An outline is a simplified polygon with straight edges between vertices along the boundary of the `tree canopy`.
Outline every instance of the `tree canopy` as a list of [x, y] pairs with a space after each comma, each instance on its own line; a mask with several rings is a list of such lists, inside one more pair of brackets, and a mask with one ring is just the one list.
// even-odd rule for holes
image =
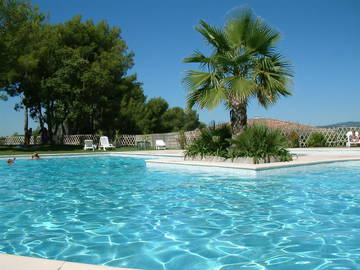
[[45, 20], [45, 16], [38, 11], [38, 8], [33, 8], [30, 3], [26, 1], [6, 0], [0, 0], [0, 85], [0, 93], [3, 98], [7, 98], [4, 92], [6, 90], [8, 94], [12, 95], [17, 87], [19, 78], [22, 77], [26, 69], [32, 69], [36, 64], [36, 59], [33, 53], [34, 46], [39, 39], [40, 29]]
[[[50, 139], [56, 134], [94, 134], [100, 132], [111, 135], [117, 132], [129, 134], [163, 132], [191, 128], [185, 121], [184, 115], [189, 115], [180, 108], [169, 109], [168, 103], [163, 98], [155, 98], [148, 100], [144, 94], [142, 83], [137, 80], [136, 74], [127, 74], [134, 64], [133, 58], [134, 53], [128, 50], [127, 44], [121, 36], [121, 28], [113, 27], [104, 21], [96, 24], [91, 20], [84, 21], [81, 16], [75, 16], [70, 20], [63, 23], [51, 24], [46, 21], [46, 17], [28, 1], [0, 0], [0, 69], [0, 96], [3, 100], [8, 96], [21, 96], [21, 102], [17, 105], [17, 109], [26, 108], [29, 112], [31, 117], [38, 121], [41, 128], [48, 126]], [[196, 112], [191, 112], [192, 118], [192, 128], [200, 124]], [[174, 111], [180, 115], [174, 116]]]

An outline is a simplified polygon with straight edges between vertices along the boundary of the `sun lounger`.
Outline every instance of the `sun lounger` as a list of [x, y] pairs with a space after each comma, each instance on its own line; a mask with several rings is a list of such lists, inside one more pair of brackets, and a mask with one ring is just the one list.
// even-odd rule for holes
[[115, 146], [114, 146], [111, 144], [110, 144], [107, 136], [102, 136], [101, 138], [100, 136], [99, 149], [103, 149], [105, 152], [107, 148], [115, 148]]
[[156, 149], [158, 150], [162, 149], [166, 149], [166, 145], [164, 141], [162, 140], [157, 140], [155, 141]]
[[84, 150], [93, 150], [93, 152], [96, 148], [97, 147], [93, 144], [93, 140], [84, 140]]

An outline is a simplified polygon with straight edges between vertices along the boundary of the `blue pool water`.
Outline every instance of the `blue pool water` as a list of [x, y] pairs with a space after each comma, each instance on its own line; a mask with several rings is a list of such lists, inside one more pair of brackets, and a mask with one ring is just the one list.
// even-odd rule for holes
[[9, 167], [3, 160], [0, 164], [0, 252], [12, 254], [122, 267], [149, 269], [312, 269], [360, 269], [360, 162], [348, 162], [318, 166], [294, 168], [278, 174], [265, 174], [255, 177], [228, 175], [213, 169], [196, 173], [179, 168], [170, 170], [147, 168], [143, 159], [103, 156], [93, 157], [29, 160], [19, 160]]

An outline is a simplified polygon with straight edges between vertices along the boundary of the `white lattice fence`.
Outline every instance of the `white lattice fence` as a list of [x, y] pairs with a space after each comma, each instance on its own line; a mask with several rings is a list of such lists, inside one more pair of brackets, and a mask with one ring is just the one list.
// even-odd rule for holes
[[338, 127], [334, 128], [318, 128], [308, 129], [310, 128], [302, 129], [282, 129], [282, 133], [286, 136], [288, 136], [295, 133], [299, 138], [299, 147], [308, 147], [307, 142], [310, 136], [315, 132], [323, 134], [325, 138], [327, 147], [340, 147], [346, 145], [347, 139], [346, 133], [352, 130], [360, 132], [360, 127]]
[[[299, 144], [300, 147], [307, 147], [307, 141], [313, 132], [317, 132], [322, 133], [326, 140], [327, 147], [334, 147], [345, 146], [347, 141], [346, 133], [353, 130], [360, 132], [360, 127], [338, 127], [336, 128], [326, 128], [286, 129], [288, 128], [281, 129], [282, 133], [286, 136], [294, 135], [298, 136]], [[127, 146], [135, 147], [139, 141], [149, 141], [154, 148], [155, 144], [155, 140], [160, 139], [164, 140], [169, 148], [180, 148], [179, 140], [180, 138], [180, 133], [176, 132], [171, 133], [140, 135], [119, 135], [113, 139], [109, 138], [110, 142], [118, 147]], [[98, 144], [100, 136], [87, 134], [88, 135], [67, 135], [60, 137], [55, 137], [54, 140], [56, 144], [71, 145], [83, 145], [85, 139], [93, 140], [94, 144]], [[0, 138], [0, 145], [23, 145], [25, 141], [24, 136], [4, 136]], [[183, 132], [186, 140], [186, 144], [192, 143], [194, 139], [201, 134], [200, 130], [195, 130], [193, 131]], [[41, 144], [41, 138], [32, 136], [30, 140], [30, 144]]]
[[41, 136], [32, 136], [30, 139], [30, 144], [33, 145], [37, 145], [41, 144]]
[[[24, 145], [25, 143], [25, 137], [23, 136], [1, 136], [0, 139], [0, 145]], [[41, 144], [41, 137], [37, 136], [32, 136], [30, 139], [30, 145], [39, 144]]]
[[8, 136], [4, 137], [0, 137], [0, 144], [3, 145], [23, 145], [25, 141], [25, 137], [23, 136]]
[[79, 134], [75, 135], [66, 135], [53, 138], [56, 144], [67, 145], [82, 145], [84, 144], [84, 140], [93, 140], [93, 141], [96, 145], [99, 141], [99, 138], [100, 136], [88, 134], [81, 135], [83, 134]]
[[[309, 138], [313, 133], [317, 132], [323, 134], [325, 138], [327, 147], [341, 147], [346, 146], [347, 138], [346, 133], [353, 130], [360, 132], [360, 127], [338, 127], [334, 128], [296, 128], [298, 129], [290, 128], [282, 128], [281, 130], [282, 134], [288, 137], [295, 134], [298, 138], [300, 147], [308, 147], [307, 142]], [[187, 144], [191, 143], [194, 139], [200, 135], [200, 130], [193, 130], [195, 131], [184, 132]]]
[[135, 146], [135, 139], [136, 135], [120, 135], [115, 138], [113, 143], [118, 147], [127, 146]]

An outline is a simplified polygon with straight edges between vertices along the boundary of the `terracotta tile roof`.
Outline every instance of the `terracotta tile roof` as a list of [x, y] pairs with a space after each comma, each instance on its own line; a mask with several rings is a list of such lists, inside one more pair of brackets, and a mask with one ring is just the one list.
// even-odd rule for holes
[[[279, 120], [268, 118], [254, 118], [252, 119], [248, 119], [248, 125], [250, 126], [254, 124], [263, 124], [271, 128], [280, 129], [310, 129], [315, 130], [313, 129], [322, 130], [326, 130], [326, 129], [313, 126], [310, 126], [297, 123]], [[229, 125], [230, 127], [230, 122], [224, 122], [226, 123], [222, 123], [216, 124], [216, 127], [220, 127], [224, 125]]]
[[298, 123], [290, 122], [279, 120], [267, 118], [256, 118], [254, 119], [248, 119], [248, 125], [257, 124], [263, 124], [271, 128], [278, 128], [297, 129], [301, 128], [302, 129], [312, 129], [315, 127], [300, 124]]

